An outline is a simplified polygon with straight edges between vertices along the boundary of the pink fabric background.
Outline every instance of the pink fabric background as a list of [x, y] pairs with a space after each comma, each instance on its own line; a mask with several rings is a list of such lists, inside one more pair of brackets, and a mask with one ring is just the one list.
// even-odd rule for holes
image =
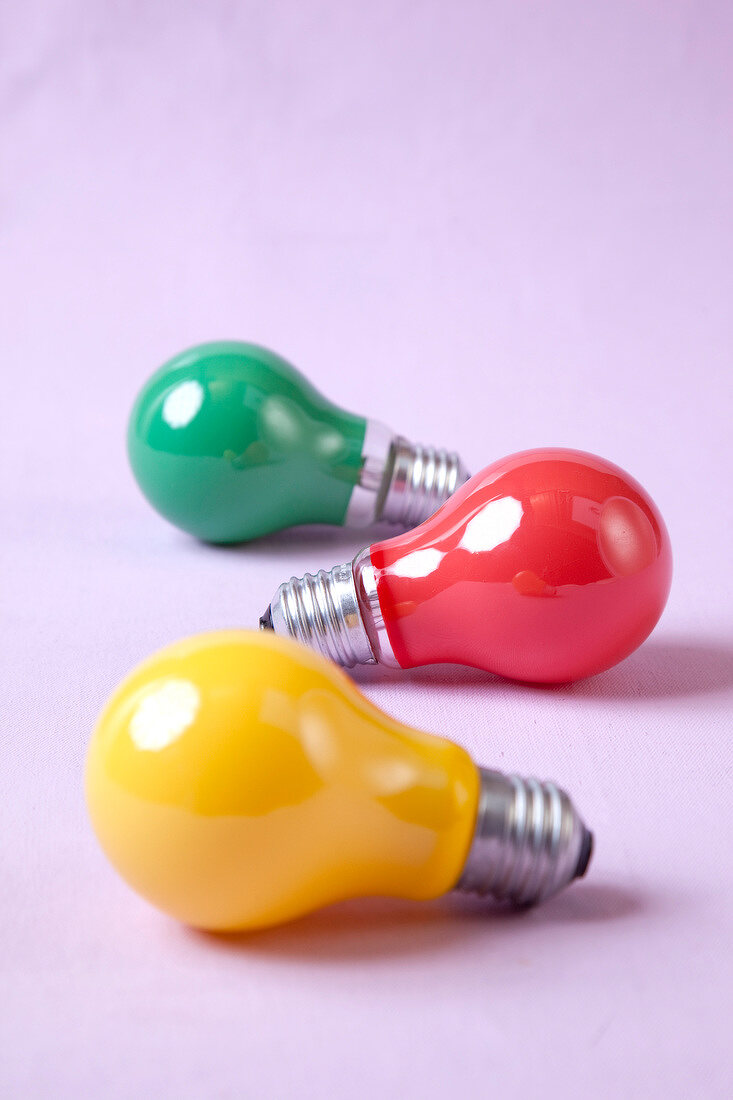
[[[723, 1], [651, 3], [325, 2], [120, 4], [25, 0], [0, 10], [0, 272], [2, 541], [3, 765], [0, 776], [2, 1094], [11, 1097], [684, 1097], [730, 1097], [733, 1087], [731, 1056], [731, 460], [733, 9]], [[216, 337], [254, 338], [293, 358], [331, 398], [426, 441], [459, 447], [472, 468], [524, 447], [560, 442], [602, 453], [647, 485], [667, 519], [676, 554], [671, 603], [651, 641], [616, 670], [570, 688], [535, 690], [459, 670], [359, 674], [366, 693], [401, 719], [457, 738], [483, 763], [555, 778], [569, 789], [597, 835], [589, 877], [537, 912], [507, 917], [470, 903], [350, 905], [256, 937], [220, 941], [179, 928], [134, 896], [105, 864], [87, 825], [81, 785], [84, 750], [99, 707], [119, 679], [150, 650], [199, 629], [253, 624], [281, 578], [352, 557], [360, 538], [328, 531], [291, 534], [237, 550], [207, 549], [166, 525], [143, 502], [127, 469], [122, 437], [134, 392], [159, 363], [189, 343]]]

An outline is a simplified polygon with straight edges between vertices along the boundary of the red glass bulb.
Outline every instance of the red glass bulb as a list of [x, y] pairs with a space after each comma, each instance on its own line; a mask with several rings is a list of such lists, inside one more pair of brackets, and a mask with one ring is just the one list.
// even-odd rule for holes
[[445, 662], [460, 663], [526, 682], [565, 682], [598, 673], [626, 657], [647, 638], [662, 613], [671, 584], [672, 560], [669, 538], [662, 517], [644, 489], [620, 468], [594, 455], [562, 448], [526, 451], [494, 463], [468, 481], [436, 514], [412, 531], [373, 545], [369, 553], [376, 577], [379, 606], [394, 657], [402, 668]]

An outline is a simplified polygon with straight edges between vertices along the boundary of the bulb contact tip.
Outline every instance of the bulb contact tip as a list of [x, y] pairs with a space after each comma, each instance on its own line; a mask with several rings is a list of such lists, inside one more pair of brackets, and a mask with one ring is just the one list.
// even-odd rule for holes
[[586, 828], [584, 828], [580, 851], [577, 864], [575, 870], [574, 878], [580, 878], [584, 877], [591, 861], [594, 847], [594, 835]]

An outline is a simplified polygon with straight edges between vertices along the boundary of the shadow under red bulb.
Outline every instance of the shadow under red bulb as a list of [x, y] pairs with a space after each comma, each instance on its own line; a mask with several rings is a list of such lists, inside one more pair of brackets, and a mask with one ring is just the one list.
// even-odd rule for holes
[[589, 676], [616, 664], [640, 645], [657, 623], [666, 602], [671, 582], [672, 560], [669, 538], [659, 511], [641, 486], [618, 467], [596, 456], [573, 450], [557, 448], [524, 452], [499, 461], [472, 478], [435, 515], [412, 531], [371, 546], [370, 557], [376, 573], [379, 604], [394, 656], [403, 668], [446, 662], [465, 664], [529, 682], [563, 682]]

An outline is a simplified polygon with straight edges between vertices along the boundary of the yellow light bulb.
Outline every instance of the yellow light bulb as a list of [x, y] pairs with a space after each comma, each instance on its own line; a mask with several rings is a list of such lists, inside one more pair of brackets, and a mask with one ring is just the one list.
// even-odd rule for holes
[[[94, 828], [107, 856], [128, 883], [162, 910], [191, 925], [214, 930], [254, 929], [286, 921], [329, 903], [354, 896], [387, 895], [419, 899], [435, 898], [465, 880], [464, 886], [522, 900], [536, 900], [586, 870], [590, 836], [573, 813], [565, 858], [570, 874], [547, 849], [521, 871], [521, 883], [498, 882], [495, 859], [490, 882], [485, 862], [497, 808], [486, 804], [486, 776], [506, 784], [508, 797], [519, 781], [480, 771], [460, 746], [399, 724], [367, 701], [339, 668], [291, 641], [259, 632], [233, 631], [198, 636], [170, 646], [140, 665], [117, 689], [101, 715], [89, 749], [86, 774], [87, 800]], [[567, 816], [569, 801], [554, 788], [537, 786], [539, 802], [526, 822], [525, 847], [534, 843], [540, 803], [550, 813], [557, 795]]]

